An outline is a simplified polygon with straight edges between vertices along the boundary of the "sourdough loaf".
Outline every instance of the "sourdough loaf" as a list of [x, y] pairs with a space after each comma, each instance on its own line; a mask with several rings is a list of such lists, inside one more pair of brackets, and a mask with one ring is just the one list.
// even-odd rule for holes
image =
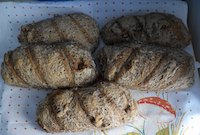
[[[163, 47], [152, 46], [150, 45], [134, 47], [137, 45], [131, 43], [126, 44], [121, 44], [118, 46], [105, 46], [99, 53], [98, 57], [101, 67], [103, 77], [107, 80], [116, 82], [128, 88], [136, 89], [141, 90], [151, 90], [155, 91], [170, 90], [174, 90], [185, 89], [189, 87], [193, 84], [194, 80], [194, 65], [193, 58], [189, 54], [182, 50]], [[135, 46], [131, 48], [130, 46]]]
[[105, 130], [113, 127], [117, 127], [128, 122], [132, 121], [136, 114], [136, 109], [137, 109], [135, 101], [131, 97], [130, 92], [117, 84], [111, 83], [102, 82], [93, 86], [83, 88], [75, 89], [60, 91], [55, 91], [46, 97], [46, 98], [39, 106], [37, 110], [37, 120], [40, 126], [45, 130], [52, 133], [57, 132], [68, 132], [70, 131], [75, 132], [88, 130], [95, 129]]
[[45, 43], [49, 44], [58, 42], [75, 41], [82, 45], [85, 49], [92, 51], [98, 46], [99, 31], [98, 26], [95, 20], [89, 16], [82, 13], [71, 13], [73, 14], [69, 14], [61, 16], [56, 16], [53, 18], [48, 19], [44, 20], [34, 23], [22, 26], [20, 34], [18, 39], [22, 44], [23, 45], [36, 43], [37, 44], [41, 43]]
[[137, 44], [139, 43], [144, 44], [154, 44], [154, 45], [170, 47], [177, 48], [184, 48], [190, 43], [191, 37], [186, 27], [180, 19], [173, 15], [164, 13], [151, 13], [146, 15], [138, 16], [132, 16], [134, 15], [120, 17], [116, 19], [114, 19], [107, 23], [103, 28], [101, 34], [104, 41], [107, 45], [111, 45], [119, 43], [124, 43], [133, 42]]
[[30, 45], [23, 45], [19, 47], [12, 51], [7, 52], [4, 57], [4, 60], [2, 64], [2, 76], [5, 82], [11, 85], [19, 86], [24, 87], [34, 87], [49, 88], [53, 88], [72, 87], [83, 86], [91, 82], [96, 79], [97, 72], [96, 70], [96, 66], [90, 53], [90, 52], [80, 48], [78, 43], [69, 42], [67, 43], [56, 44]]

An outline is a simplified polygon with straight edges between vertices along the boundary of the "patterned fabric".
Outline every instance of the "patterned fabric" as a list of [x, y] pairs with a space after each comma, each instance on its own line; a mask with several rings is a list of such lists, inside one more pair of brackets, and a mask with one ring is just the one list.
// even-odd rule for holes
[[[17, 38], [21, 25], [52, 17], [56, 14], [61, 14], [75, 12], [82, 12], [91, 16], [99, 23], [100, 28], [112, 18], [115, 18], [123, 15], [138, 14], [142, 14], [152, 12], [164, 12], [173, 14], [182, 19], [185, 24], [187, 19], [187, 4], [182, 1], [165, 1], [153, 0], [149, 1], [143, 0], [144, 1], [136, 0], [119, 0], [117, 1], [104, 0], [100, 1], [91, 1], [47, 2], [16, 3], [8, 2], [10, 3], [0, 3], [0, 48], [0, 59], [2, 60], [5, 52], [16, 48], [19, 44]], [[93, 130], [80, 133], [61, 133], [56, 135], [98, 135], [102, 134], [113, 135], [199, 135], [200, 133], [199, 125], [200, 117], [200, 91], [199, 93], [200, 85], [197, 70], [195, 70], [195, 84], [188, 90], [177, 92], [160, 92], [162, 93], [132, 91], [133, 97], [138, 102], [139, 114], [133, 122], [118, 128], [111, 129], [107, 131], [97, 131]], [[1, 101], [0, 110], [1, 121], [0, 126], [0, 135], [49, 135], [40, 128], [35, 120], [36, 120], [36, 108], [38, 104], [51, 90], [42, 90], [36, 89], [15, 87], [4, 84], [2, 79], [0, 79], [0, 97]], [[192, 44], [185, 49], [185, 50], [193, 55]], [[142, 102], [145, 97], [148, 100]], [[101, 41], [101, 46], [105, 45]]]

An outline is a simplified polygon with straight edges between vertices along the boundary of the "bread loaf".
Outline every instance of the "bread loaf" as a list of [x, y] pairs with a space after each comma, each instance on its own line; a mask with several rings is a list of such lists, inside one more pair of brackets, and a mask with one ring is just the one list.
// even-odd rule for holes
[[55, 91], [46, 97], [46, 98], [39, 106], [37, 110], [37, 120], [40, 126], [45, 130], [52, 133], [57, 132], [64, 132], [73, 131], [71, 132], [83, 131], [93, 129], [99, 129], [103, 130], [119, 126], [132, 120], [136, 113], [136, 102], [132, 99], [129, 91], [118, 85], [113, 83], [107, 83], [103, 82], [94, 86], [82, 88], [69, 90], [60, 91]]
[[102, 34], [101, 34], [105, 43], [108, 45], [116, 44], [117, 43], [130, 42], [146, 44], [152, 44], [160, 46], [164, 46], [176, 48], [182, 48], [186, 47], [189, 43], [191, 39], [191, 37], [187, 29], [181, 20], [173, 15], [162, 13], [151, 13], [141, 16], [126, 16], [115, 19], [114, 19], [109, 22], [103, 27]]
[[94, 19], [89, 16], [82, 13], [72, 13], [74, 14], [70, 14], [61, 16], [56, 16], [53, 18], [48, 19], [38, 22], [22, 26], [21, 31], [19, 37], [19, 41], [24, 44], [21, 45], [23, 45], [37, 43], [35, 44], [44, 43], [48, 43], [46, 44], [58, 42], [74, 41], [78, 42], [87, 49], [91, 51], [93, 51], [97, 46], [98, 45], [99, 31], [97, 24]]
[[189, 87], [193, 84], [194, 80], [194, 67], [193, 58], [189, 54], [182, 50], [162, 47], [152, 46], [125, 47], [128, 46], [135, 46], [130, 43], [128, 44], [122, 44], [119, 46], [108, 46], [103, 48], [100, 52], [98, 56], [99, 61], [101, 66], [103, 76], [106, 80], [113, 81], [120, 84], [125, 87], [140, 90], [160, 91], [169, 90], [174, 90], [185, 89]]
[[12, 51], [7, 52], [4, 57], [4, 60], [2, 64], [2, 76], [5, 82], [11, 85], [27, 87], [54, 88], [69, 87], [82, 86], [92, 82], [96, 77], [97, 73], [95, 64], [89, 52], [83, 49], [79, 48], [77, 43], [70, 42], [66, 43], [47, 45], [21, 46]]

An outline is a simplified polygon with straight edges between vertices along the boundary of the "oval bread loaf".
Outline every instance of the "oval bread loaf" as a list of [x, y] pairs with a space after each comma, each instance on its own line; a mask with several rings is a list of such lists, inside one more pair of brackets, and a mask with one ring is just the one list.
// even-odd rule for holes
[[27, 87], [32, 86], [30, 87], [51, 88], [56, 88], [69, 87], [82, 86], [92, 82], [96, 77], [97, 73], [95, 64], [91, 56], [90, 52], [83, 49], [79, 48], [77, 43], [68, 42], [68, 43], [57, 44], [47, 45], [21, 46], [12, 51], [7, 52], [4, 57], [4, 60], [2, 64], [2, 76], [5, 82], [11, 85], [19, 86], [23, 87]]
[[187, 29], [181, 20], [173, 15], [169, 14], [161, 13], [151, 13], [141, 16], [126, 16], [115, 19], [112, 20], [105, 25], [102, 30], [102, 34], [101, 34], [104, 41], [107, 45], [111, 45], [113, 44], [126, 42], [126, 43], [130, 42], [146, 44], [152, 44], [160, 46], [164, 46], [176, 48], [184, 48], [190, 43], [191, 37]]
[[88, 50], [92, 51], [96, 48], [98, 44], [99, 32], [98, 26], [94, 19], [89, 16], [82, 13], [72, 13], [74, 14], [70, 14], [61, 16], [56, 16], [53, 18], [48, 19], [38, 22], [22, 26], [20, 34], [18, 38], [21, 43], [26, 43], [22, 45], [37, 43], [36, 44], [42, 43], [46, 43], [48, 44], [58, 42], [75, 41], [79, 43], [83, 46]]
[[118, 85], [113, 83], [108, 83], [102, 82], [96, 86], [92, 86], [78, 89], [67, 90], [61, 91], [55, 91], [46, 97], [46, 98], [39, 106], [37, 110], [37, 120], [40, 126], [45, 130], [52, 133], [57, 132], [69, 132], [67, 131], [75, 132], [88, 130], [95, 129], [99, 129], [103, 130], [119, 126], [130, 121], [135, 117], [136, 113], [136, 103], [132, 98], [129, 91]]
[[153, 46], [127, 47], [125, 46], [135, 46], [130, 44], [122, 44], [119, 46], [108, 46], [103, 48], [100, 52], [98, 56], [100, 63], [102, 71], [103, 76], [106, 80], [113, 81], [122, 85], [129, 88], [140, 90], [160, 91], [167, 90], [174, 90], [185, 89], [189, 87], [193, 84], [194, 80], [194, 65], [193, 58], [189, 54], [182, 50], [162, 47]]

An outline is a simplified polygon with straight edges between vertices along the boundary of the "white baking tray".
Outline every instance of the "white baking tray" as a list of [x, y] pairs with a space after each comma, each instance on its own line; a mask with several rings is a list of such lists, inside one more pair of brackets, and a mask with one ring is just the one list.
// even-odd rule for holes
[[[153, 0], [149, 1], [141, 0], [143, 1], [133, 0], [110, 0], [108, 1], [103, 0], [99, 1], [85, 1], [63, 2], [43, 2], [21, 3], [14, 3], [10, 2], [6, 3], [0, 3], [0, 60], [2, 61], [4, 53], [17, 47], [19, 44], [17, 37], [20, 31], [20, 26], [26, 24], [38, 21], [47, 18], [53, 17], [54, 14], [62, 14], [74, 12], [82, 12], [91, 16], [96, 20], [101, 28], [105, 23], [114, 18], [124, 15], [130, 15], [132, 14], [137, 15], [152, 12], [164, 12], [176, 15], [178, 17], [186, 24], [187, 16], [187, 4], [182, 1], [165, 1]], [[136, 101], [144, 97], [157, 96], [168, 101], [176, 111], [176, 119], [170, 123], [158, 122], [150, 118], [145, 119], [139, 116], [130, 124], [103, 132], [95, 130], [79, 133], [61, 133], [57, 135], [87, 135], [98, 134], [121, 135], [131, 133], [135, 135], [161, 135], [168, 135], [167, 133], [175, 135], [200, 135], [200, 130], [198, 124], [200, 120], [200, 83], [196, 67], [195, 70], [195, 84], [191, 88], [184, 91], [176, 92], [163, 92], [159, 93], [151, 92], [144, 92], [132, 91], [133, 97]], [[4, 84], [2, 78], [0, 81], [1, 104], [0, 112], [1, 116], [0, 131], [0, 135], [50, 135], [41, 129], [35, 121], [36, 119], [36, 109], [38, 102], [42, 100], [50, 91], [15, 87]], [[193, 55], [192, 45], [191, 45], [184, 49]], [[166, 115], [162, 112], [158, 115], [161, 120]], [[154, 107], [149, 109], [153, 111]], [[102, 40], [100, 45], [103, 45]]]

